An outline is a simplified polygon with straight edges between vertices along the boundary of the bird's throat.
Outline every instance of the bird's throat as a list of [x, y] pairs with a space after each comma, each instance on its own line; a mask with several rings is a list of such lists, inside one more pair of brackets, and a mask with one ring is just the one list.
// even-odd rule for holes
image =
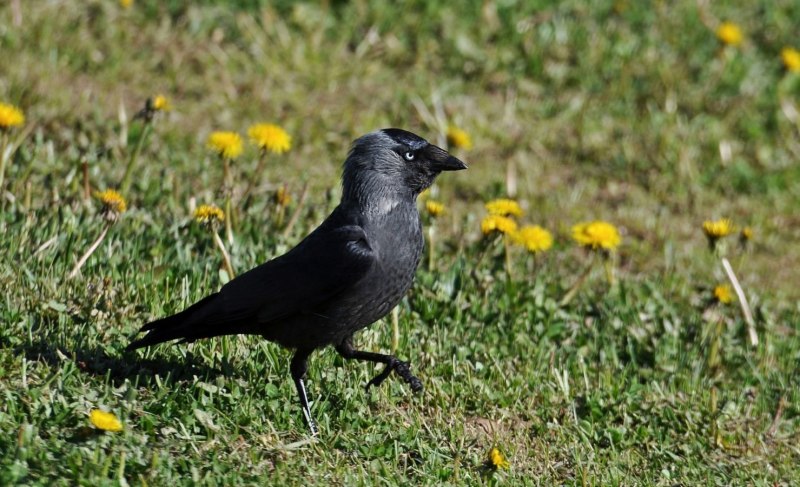
[[394, 213], [399, 209], [409, 207], [415, 207], [415, 195], [406, 189], [393, 184], [387, 184], [383, 181], [371, 179], [351, 188], [346, 188], [343, 197], [343, 203], [357, 207], [359, 213], [372, 217], [384, 217]]

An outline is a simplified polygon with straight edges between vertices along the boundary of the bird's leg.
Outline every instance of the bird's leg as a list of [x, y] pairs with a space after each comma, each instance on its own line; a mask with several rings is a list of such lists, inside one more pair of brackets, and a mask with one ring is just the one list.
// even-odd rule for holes
[[381, 373], [368, 382], [366, 386], [367, 390], [371, 386], [378, 386], [394, 371], [407, 383], [409, 384], [414, 392], [420, 392], [423, 388], [422, 382], [410, 372], [410, 366], [408, 362], [402, 361], [391, 355], [355, 350], [352, 343], [352, 337], [346, 339], [336, 347], [337, 352], [345, 359], [354, 359], [386, 364], [386, 366]]
[[311, 353], [311, 350], [297, 350], [294, 355], [291, 362], [290, 369], [299, 397], [304, 417], [312, 436], [318, 436], [318, 431], [316, 425], [311, 415], [304, 383], [303, 379], [307, 371], [307, 359]]

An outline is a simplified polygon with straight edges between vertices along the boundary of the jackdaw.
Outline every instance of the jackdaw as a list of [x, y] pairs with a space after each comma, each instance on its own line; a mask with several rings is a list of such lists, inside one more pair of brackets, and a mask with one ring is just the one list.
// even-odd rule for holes
[[416, 197], [431, 185], [439, 172], [466, 169], [466, 165], [446, 151], [405, 130], [390, 128], [366, 134], [355, 141], [344, 164], [341, 202], [322, 224], [290, 251], [235, 278], [220, 289], [179, 313], [144, 325], [140, 330], [148, 334], [128, 345], [129, 350], [178, 339], [183, 343], [221, 335], [255, 334], [294, 350], [290, 368], [305, 419], [314, 436], [318, 432], [311, 415], [304, 384], [308, 358], [314, 350], [333, 345], [342, 357], [385, 364], [385, 368], [366, 385], [379, 386], [393, 370], [416, 392], [422, 390], [422, 382], [410, 372], [409, 364], [393, 356], [358, 350], [353, 345], [353, 334], [383, 317], [400, 301], [412, 284], [424, 245], [420, 217], [416, 204]]

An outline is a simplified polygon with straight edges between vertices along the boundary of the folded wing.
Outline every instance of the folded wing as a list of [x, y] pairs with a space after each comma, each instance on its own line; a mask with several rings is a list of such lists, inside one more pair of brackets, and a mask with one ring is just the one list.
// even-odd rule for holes
[[240, 333], [257, 333], [258, 329], [288, 316], [309, 310], [357, 284], [375, 263], [375, 254], [362, 228], [356, 225], [349, 225], [332, 228], [323, 225], [288, 253], [248, 271], [228, 283], [218, 292], [207, 297], [178, 314], [144, 325], [140, 331], [149, 332], [145, 337], [130, 344], [128, 348], [133, 349], [176, 339], [186, 342], [201, 338]]

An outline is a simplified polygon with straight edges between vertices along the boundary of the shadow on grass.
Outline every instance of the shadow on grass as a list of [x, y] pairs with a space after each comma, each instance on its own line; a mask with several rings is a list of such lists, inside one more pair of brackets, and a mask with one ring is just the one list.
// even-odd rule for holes
[[173, 384], [185, 381], [192, 381], [197, 377], [205, 380], [222, 375], [227, 376], [235, 373], [232, 364], [226, 360], [221, 361], [219, 368], [210, 366], [190, 353], [181, 359], [167, 358], [142, 358], [140, 352], [124, 351], [113, 355], [98, 347], [78, 347], [72, 350], [42, 341], [17, 346], [15, 352], [32, 361], [42, 361], [54, 367], [61, 367], [66, 362], [71, 362], [82, 372], [96, 376], [107, 376], [113, 384], [118, 386], [129, 380], [134, 387], [144, 387], [155, 385], [157, 376], [161, 384]]

